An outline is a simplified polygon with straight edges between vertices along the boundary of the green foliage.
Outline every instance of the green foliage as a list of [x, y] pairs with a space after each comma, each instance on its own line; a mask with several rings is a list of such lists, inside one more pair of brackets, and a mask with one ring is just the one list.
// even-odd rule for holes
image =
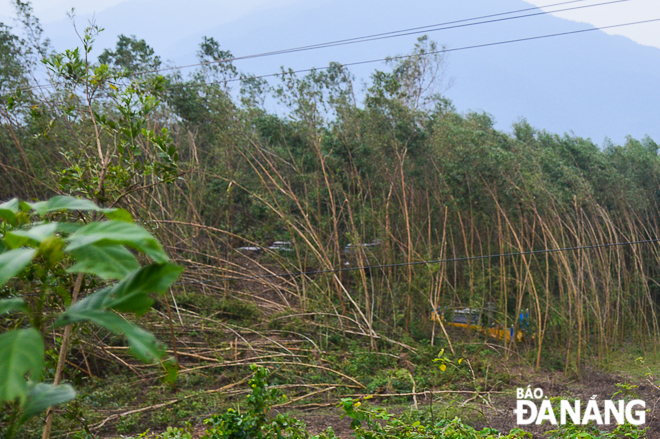
[[36, 249], [29, 249], [17, 249], [3, 252], [0, 256], [0, 287], [7, 283], [7, 281], [22, 271], [31, 261], [37, 251]]
[[449, 364], [453, 369], [460, 370], [459, 367], [464, 359], [460, 358], [455, 362], [451, 360], [447, 354], [445, 354], [445, 350], [443, 347], [439, 352], [436, 358], [432, 360], [442, 372], [446, 372]]
[[[81, 37], [82, 47], [45, 57], [43, 63], [51, 73], [56, 89], [65, 96], [48, 116], [50, 120], [43, 133], [43, 137], [50, 137], [50, 132], [57, 130], [60, 123], [76, 122], [79, 145], [70, 144], [60, 149], [68, 165], [57, 172], [59, 189], [67, 193], [81, 195], [87, 198], [114, 203], [146, 184], [145, 177], [160, 182], [171, 183], [178, 175], [178, 151], [167, 128], [153, 129], [148, 124], [149, 115], [156, 111], [160, 103], [158, 96], [163, 90], [164, 78], [157, 75], [130, 76], [131, 71], [158, 68], [160, 60], [143, 40], [120, 36], [116, 51], [103, 51], [99, 65], [90, 61], [89, 56], [97, 35], [103, 29], [91, 24]], [[43, 117], [35, 113], [35, 118]]]
[[241, 439], [245, 438], [262, 439], [282, 439], [287, 438], [296, 439], [309, 437], [304, 428], [304, 423], [285, 415], [279, 414], [272, 418], [269, 413], [273, 405], [286, 400], [285, 396], [277, 389], [269, 388], [267, 381], [269, 370], [252, 364], [251, 368], [254, 373], [248, 383], [252, 391], [246, 398], [247, 408], [243, 413], [234, 409], [229, 409], [223, 415], [215, 415], [203, 422], [208, 427], [202, 439]]
[[[436, 422], [419, 414], [415, 415], [405, 413], [399, 416], [394, 415], [382, 408], [374, 408], [362, 403], [360, 399], [344, 398], [339, 404], [344, 416], [351, 418], [351, 427], [354, 431], [354, 438], [362, 439], [411, 438], [409, 437], [436, 439], [476, 439], [480, 438], [489, 439], [501, 438], [514, 439], [532, 438], [531, 434], [519, 429], [514, 429], [507, 435], [501, 435], [495, 429], [487, 428], [479, 431], [470, 426], [465, 424], [458, 418]], [[328, 438], [333, 436], [322, 434], [320, 438]]]
[[214, 310], [214, 315], [222, 317], [226, 317], [230, 319], [242, 321], [254, 321], [261, 315], [261, 311], [257, 306], [252, 303], [237, 299], [228, 298], [224, 298], [219, 301], [215, 300], [211, 309]]
[[84, 247], [94, 244], [102, 246], [107, 244], [126, 246], [143, 252], [159, 263], [167, 262], [168, 258], [159, 242], [148, 232], [143, 228], [133, 223], [129, 223], [124, 221], [106, 221], [90, 223], [86, 225], [75, 232], [67, 239], [68, 244], [65, 250], [71, 252]]
[[645, 427], [632, 425], [628, 423], [623, 424], [619, 425], [609, 434], [604, 435], [607, 439], [624, 438], [636, 439], [647, 438], [646, 433], [650, 427]]
[[552, 439], [611, 439], [632, 438], [636, 439], [647, 438], [646, 433], [648, 427], [637, 426], [626, 423], [617, 426], [610, 432], [604, 432], [591, 425], [577, 425], [569, 423], [555, 430], [549, 431], [546, 436]]
[[139, 40], [133, 35], [129, 37], [122, 34], [119, 35], [115, 50], [104, 49], [98, 59], [100, 63], [108, 65], [119, 70], [124, 70], [131, 73], [139, 71], [143, 71], [157, 69], [161, 64], [160, 57], [155, 55], [153, 49], [146, 43], [144, 39]]
[[[657, 245], [592, 249], [424, 265], [420, 261], [654, 238], [660, 206], [658, 145], [649, 138], [601, 148], [588, 139], [539, 131], [522, 119], [510, 133], [496, 130], [493, 118], [485, 113], [459, 114], [442, 94], [448, 82], [442, 78], [446, 64], [439, 45], [421, 37], [408, 56], [390, 59], [389, 68], [376, 71], [361, 103], [356, 99], [351, 71], [337, 63], [301, 76], [287, 69], [272, 83], [238, 71], [231, 61], [234, 55], [212, 38], [202, 38], [197, 56], [205, 64], [184, 78], [181, 73], [129, 75], [161, 66], [161, 60], [146, 41], [123, 35], [96, 60], [92, 57], [98, 26], [84, 30], [79, 48], [53, 54], [39, 39], [41, 32], [28, 4], [18, 1], [26, 42], [9, 27], [0, 26], [0, 130], [1, 198], [44, 199], [56, 193], [87, 197], [94, 202], [64, 196], [33, 204], [14, 200], [0, 205], [0, 286], [3, 296], [30, 294], [0, 302], [0, 313], [19, 331], [32, 326], [45, 337], [55, 324], [100, 325], [108, 329], [114, 342], [127, 337], [132, 353], [148, 362], [163, 354], [154, 337], [116, 314], [127, 312], [143, 315], [177, 274], [160, 244], [125, 211], [100, 206], [122, 206], [158, 231], [181, 258], [204, 271], [205, 282], [219, 282], [201, 294], [194, 284], [185, 293], [196, 300], [183, 302], [206, 318], [227, 318], [251, 324], [263, 315], [257, 306], [233, 298], [236, 292], [290, 306], [295, 318], [271, 320], [272, 329], [324, 328], [318, 344], [350, 349], [354, 356], [336, 357], [345, 372], [373, 390], [410, 391], [415, 379], [419, 388], [467, 379], [477, 388], [475, 373], [489, 365], [475, 356], [464, 362], [443, 352], [432, 362], [438, 346], [423, 360], [383, 355], [396, 343], [415, 341], [445, 343], [443, 331], [432, 323], [430, 306], [482, 307], [493, 303], [504, 328], [516, 323], [519, 309], [529, 309], [535, 337], [521, 347], [505, 346], [515, 359], [531, 358], [537, 345], [539, 365], [578, 371], [581, 358], [601, 362], [623, 341], [642, 345], [657, 338], [657, 307], [660, 290]], [[245, 255], [234, 250], [248, 242], [264, 247], [279, 239], [291, 241], [295, 251]], [[28, 84], [38, 53], [53, 86], [18, 92], [16, 87]], [[298, 276], [297, 272], [382, 264], [390, 267], [326, 275]], [[71, 278], [84, 274], [85, 298], [71, 307]], [[252, 282], [225, 278], [292, 274], [252, 290]], [[267, 112], [263, 102], [273, 99], [283, 104], [284, 116]], [[73, 210], [88, 223], [60, 220], [61, 209]], [[484, 338], [477, 331], [454, 332], [449, 327], [449, 338]], [[125, 430], [138, 425], [139, 416], [125, 419]], [[10, 390], [31, 399], [29, 386]], [[64, 306], [70, 308], [56, 316], [43, 311]], [[32, 211], [44, 216], [44, 222], [31, 224]], [[240, 101], [230, 84], [241, 79]], [[497, 385], [492, 367], [484, 384]], [[206, 293], [223, 288], [226, 300]], [[222, 339], [221, 330], [204, 335]], [[312, 376], [318, 382], [327, 377], [319, 372]], [[357, 339], [370, 337], [367, 349]], [[58, 356], [52, 348], [48, 364]], [[109, 221], [95, 222], [103, 214]]]
[[[1, 287], [6, 284], [28, 288], [33, 284], [37, 287], [36, 302], [22, 297], [0, 298], [0, 313], [12, 313], [20, 329], [10, 329], [0, 335], [0, 403], [13, 404], [19, 407], [9, 432], [10, 438], [17, 426], [51, 406], [62, 404], [76, 397], [73, 388], [67, 384], [54, 385], [42, 382], [44, 366], [44, 342], [42, 334], [59, 327], [77, 323], [88, 322], [125, 337], [130, 345], [130, 353], [144, 362], [154, 362], [160, 359], [164, 352], [154, 336], [116, 313], [123, 312], [141, 315], [148, 311], [153, 303], [150, 294], [164, 294], [180, 275], [182, 268], [169, 262], [158, 241], [123, 212], [112, 209], [100, 209], [90, 201], [61, 196], [39, 203], [21, 203], [15, 200], [0, 205], [4, 212], [1, 239], [4, 248], [12, 249], [0, 254]], [[55, 290], [49, 279], [49, 271], [57, 271], [75, 261], [71, 271], [94, 274], [103, 279], [118, 279], [119, 281], [88, 295], [61, 313], [50, 314], [44, 310], [43, 304]], [[53, 221], [53, 214], [61, 216], [71, 211], [96, 211], [121, 220], [92, 221], [83, 226], [76, 222]], [[151, 257], [155, 262], [141, 267], [127, 247], [140, 251]], [[110, 267], [105, 259], [112, 256], [119, 267]], [[36, 278], [22, 275], [29, 268], [37, 274]], [[38, 221], [30, 222], [30, 209], [39, 216]], [[31, 327], [21, 328], [24, 317], [28, 317]]]
[[[476, 430], [458, 419], [434, 421], [421, 412], [407, 412], [397, 416], [392, 414], [381, 408], [373, 408], [361, 399], [343, 398], [337, 406], [343, 411], [341, 417], [350, 417], [355, 439], [421, 438], [440, 439], [517, 439], [532, 438], [531, 434], [519, 429], [513, 429], [509, 434], [503, 435], [490, 428]], [[310, 436], [303, 423], [287, 416], [279, 414], [275, 417], [270, 417], [269, 412], [273, 404], [283, 401], [281, 393], [274, 389], [267, 389], [268, 370], [252, 365], [254, 374], [249, 383], [252, 390], [247, 399], [247, 407], [245, 411], [230, 409], [223, 415], [215, 415], [204, 422], [208, 427], [203, 439], [236, 439], [240, 438], [269, 439], [291, 438], [296, 439], [332, 439], [337, 437], [331, 427], [317, 436]], [[367, 396], [364, 401], [371, 399]]]
[[160, 436], [163, 439], [192, 439], [192, 434], [189, 427], [188, 429], [183, 428], [171, 427], [167, 427], [166, 431]]
[[0, 375], [2, 379], [0, 383], [0, 401], [13, 401], [17, 399], [24, 405], [28, 395], [29, 384], [24, 379], [26, 373], [30, 375], [35, 382], [40, 380], [44, 364], [43, 356], [44, 342], [38, 331], [32, 328], [9, 331], [0, 335]]
[[640, 398], [636, 390], [640, 386], [629, 383], [616, 383], [615, 385], [619, 390], [612, 395], [612, 399], [619, 395], [625, 400], [638, 399]]
[[[72, 273], [83, 273], [92, 274], [104, 279], [121, 279], [138, 268], [139, 264], [133, 254], [127, 249], [123, 247], [94, 244], [89, 244], [71, 252], [80, 261], [67, 270]], [[90, 263], [90, 261], [96, 261], [96, 263]]]
[[[27, 401], [23, 406], [23, 413], [20, 421], [24, 422], [30, 418], [43, 412], [49, 407], [59, 405], [69, 401], [75, 398], [76, 394], [74, 390], [71, 386], [66, 384], [62, 385], [54, 385], [46, 383], [39, 383], [29, 382], [29, 389]], [[23, 346], [23, 349], [28, 349], [28, 346]]]
[[11, 28], [5, 25], [0, 23], [0, 104], [4, 105], [13, 106], [15, 100], [21, 96], [17, 95], [12, 96], [16, 87], [26, 82], [26, 76], [25, 65], [20, 61], [24, 54], [24, 46], [25, 42], [15, 35], [11, 33]]

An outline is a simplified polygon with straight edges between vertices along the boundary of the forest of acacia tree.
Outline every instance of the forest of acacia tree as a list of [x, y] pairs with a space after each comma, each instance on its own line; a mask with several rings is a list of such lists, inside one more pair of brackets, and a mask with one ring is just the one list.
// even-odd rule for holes
[[[507, 132], [496, 129], [489, 113], [459, 113], [444, 95], [450, 66], [434, 42], [421, 37], [408, 56], [394, 58], [381, 70], [375, 70], [364, 87], [339, 63], [301, 75], [285, 69], [268, 81], [238, 70], [231, 61], [232, 54], [212, 38], [204, 38], [197, 51], [200, 65], [193, 71], [169, 70], [146, 41], [125, 35], [95, 58], [90, 55], [98, 28], [79, 29], [81, 47], [57, 53], [49, 44], [28, 5], [19, 6], [19, 26], [0, 26], [0, 200], [44, 200], [59, 194], [91, 199], [103, 207], [122, 207], [160, 240], [170, 257], [186, 269], [170, 294], [178, 334], [199, 330], [185, 327], [179, 308], [212, 306], [213, 301], [229, 304], [218, 312], [260, 322], [256, 327], [303, 332], [325, 348], [349, 349], [346, 340], [357, 339], [366, 352], [375, 352], [429, 346], [453, 348], [467, 335], [448, 330], [433, 318], [437, 310], [466, 308], [493, 309], [501, 326], [518, 328], [520, 313], [529, 315], [525, 345], [503, 340], [483, 341], [503, 346], [506, 357], [523, 355], [532, 369], [553, 369], [580, 375], [584, 367], [605, 367], [617, 350], [630, 345], [654, 353], [660, 340], [657, 305], [660, 298], [660, 246], [656, 243], [625, 243], [658, 239], [660, 208], [658, 145], [651, 138], [631, 139], [620, 145], [538, 130], [522, 119]], [[89, 357], [75, 363], [91, 376], [109, 373], [93, 360], [93, 346], [79, 341], [71, 355], [89, 348]], [[240, 339], [229, 326], [217, 326], [237, 348]], [[533, 253], [529, 251], [592, 246], [573, 250]], [[171, 348], [169, 329], [157, 334]], [[267, 248], [277, 241], [287, 242], [287, 249]], [[8, 287], [0, 291], [0, 299], [16, 293]], [[48, 306], [60, 307], [57, 297]], [[372, 268], [340, 271], [335, 268]]]

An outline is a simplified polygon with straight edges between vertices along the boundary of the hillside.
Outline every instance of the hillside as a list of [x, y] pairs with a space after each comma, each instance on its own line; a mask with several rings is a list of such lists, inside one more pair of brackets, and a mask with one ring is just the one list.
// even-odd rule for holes
[[[94, 437], [331, 439], [335, 437], [378, 438], [525, 438], [532, 433], [564, 438], [656, 437], [658, 433], [658, 365], [660, 278], [660, 176], [659, 145], [649, 136], [601, 145], [575, 134], [553, 133], [522, 119], [503, 131], [485, 111], [460, 111], [445, 92], [441, 72], [450, 65], [431, 38], [421, 37], [405, 50], [407, 56], [370, 70], [371, 84], [362, 91], [349, 70], [335, 63], [328, 70], [285, 74], [272, 84], [239, 73], [224, 45], [208, 37], [198, 47], [201, 63], [189, 74], [173, 71], [157, 72], [161, 54], [142, 39], [122, 38], [94, 58], [98, 28], [88, 30], [79, 49], [52, 53], [26, 5], [24, 12], [33, 40], [23, 40], [14, 29], [0, 28], [0, 170], [0, 433], [7, 437]], [[576, 399], [602, 405], [609, 399], [646, 400], [646, 422], [639, 426], [627, 418], [618, 425], [566, 424], [551, 433], [549, 424], [516, 427], [517, 388], [541, 388], [550, 401]], [[49, 70], [49, 86], [40, 88], [32, 76], [38, 64]], [[642, 109], [629, 113], [651, 128]], [[638, 65], [643, 79], [651, 65]], [[607, 78], [592, 81], [607, 87]]]

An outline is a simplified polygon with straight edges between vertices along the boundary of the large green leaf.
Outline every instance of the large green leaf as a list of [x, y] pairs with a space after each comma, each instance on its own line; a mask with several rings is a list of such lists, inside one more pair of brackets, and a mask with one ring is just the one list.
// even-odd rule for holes
[[20, 203], [18, 199], [14, 198], [4, 203], [0, 203], [0, 210], [8, 210], [12, 212], [13, 213], [18, 213], [20, 209]]
[[80, 223], [66, 222], [59, 222], [61, 223], [56, 223], [58, 224], [57, 231], [66, 234], [70, 234], [74, 233], [84, 226], [83, 225], [83, 224], [79, 222]]
[[20, 204], [18, 199], [15, 198], [7, 202], [0, 204], [0, 218], [8, 223], [13, 226], [17, 225], [16, 213], [18, 213], [20, 208]]
[[103, 209], [102, 211], [108, 219], [112, 220], [116, 220], [128, 222], [133, 222], [133, 219], [130, 213], [123, 209], [117, 208], [115, 209]]
[[16, 311], [28, 312], [28, 308], [25, 302], [22, 298], [12, 298], [0, 300], [0, 315], [7, 313], [18, 312]]
[[76, 310], [69, 309], [66, 313], [61, 316], [57, 323], [58, 325], [75, 323], [82, 321], [87, 321], [103, 327], [116, 334], [125, 336], [129, 343], [130, 348], [129, 353], [144, 362], [153, 363], [163, 355], [164, 351], [154, 335], [135, 325], [125, 320], [114, 312], [90, 309]]
[[6, 234], [5, 239], [6, 244], [13, 248], [17, 248], [27, 244], [32, 245], [39, 245], [44, 240], [51, 236], [53, 236], [58, 229], [58, 223], [54, 222], [52, 223], [41, 224], [26, 230], [14, 230]]
[[176, 281], [183, 270], [180, 266], [170, 263], [165, 264], [154, 264], [144, 267], [132, 274], [124, 280], [113, 286], [108, 307], [121, 312], [133, 312], [139, 315], [146, 313], [154, 302], [148, 295], [150, 293], [165, 293], [170, 286]]
[[77, 263], [68, 269], [67, 271], [74, 273], [82, 272], [95, 275], [103, 279], [122, 279], [132, 272], [139, 268], [139, 264], [133, 254], [122, 245], [106, 245], [92, 244], [77, 249], [71, 252]]
[[90, 295], [75, 304], [58, 319], [57, 325], [62, 325], [64, 315], [86, 310], [97, 310], [112, 309], [122, 312], [133, 312], [139, 315], [143, 314], [149, 310], [153, 303], [153, 299], [149, 297], [149, 293], [165, 293], [170, 286], [177, 280], [183, 268], [171, 263], [152, 264], [135, 271], [118, 283]]
[[89, 224], [83, 227], [68, 238], [69, 244], [65, 250], [71, 252], [82, 247], [92, 244], [118, 244], [123, 245], [143, 251], [157, 262], [167, 262], [169, 259], [158, 241], [145, 229], [133, 223], [114, 220], [113, 221], [95, 222]]
[[107, 217], [111, 219], [132, 222], [132, 218], [129, 212], [122, 209], [114, 208], [109, 209], [101, 208], [91, 201], [86, 199], [81, 199], [68, 196], [56, 196], [48, 200], [34, 203], [25, 203], [36, 211], [39, 215], [43, 215], [49, 212], [63, 210], [97, 211], [104, 213]]
[[20, 422], [24, 422], [30, 418], [44, 411], [49, 407], [58, 405], [69, 401], [75, 398], [76, 393], [70, 385], [66, 384], [56, 386], [52, 384], [40, 383], [37, 384], [31, 383], [27, 400], [23, 408], [23, 414]]
[[0, 253], [0, 288], [11, 278], [17, 275], [29, 264], [36, 253], [37, 249], [27, 248], [22, 248]]
[[97, 211], [101, 210], [96, 204], [89, 200], [85, 199], [80, 199], [69, 196], [56, 196], [46, 201], [31, 203], [27, 203], [30, 207], [36, 211], [39, 215], [43, 215], [49, 212], [61, 210], [86, 210]]
[[111, 299], [110, 295], [113, 287], [109, 286], [104, 288], [89, 295], [83, 299], [77, 302], [59, 316], [55, 323], [55, 327], [59, 327], [70, 323], [70, 319], [67, 315], [70, 313], [76, 313], [91, 310], [106, 310], [109, 303], [110, 303]]
[[28, 387], [25, 376], [28, 372], [33, 379], [40, 379], [44, 365], [44, 344], [41, 335], [33, 328], [27, 329], [11, 330], [0, 335], [0, 402], [7, 401], [13, 401], [17, 398], [24, 402], [28, 393]]

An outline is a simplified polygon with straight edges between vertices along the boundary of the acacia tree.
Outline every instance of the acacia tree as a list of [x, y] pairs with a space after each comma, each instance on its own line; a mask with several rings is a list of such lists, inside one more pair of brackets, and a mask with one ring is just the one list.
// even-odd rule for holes
[[[156, 130], [149, 123], [149, 117], [159, 104], [157, 95], [165, 80], [155, 74], [145, 78], [132, 77], [123, 63], [130, 54], [122, 51], [112, 60], [117, 68], [103, 63], [95, 64], [89, 58], [98, 29], [92, 23], [81, 36], [82, 47], [45, 56], [42, 62], [50, 72], [53, 91], [32, 105], [27, 117], [21, 118], [25, 130], [36, 130], [45, 149], [59, 150], [65, 167], [51, 173], [55, 192], [91, 198], [94, 202], [63, 196], [32, 205], [14, 200], [1, 206], [5, 223], [0, 233], [3, 239], [0, 269], [3, 273], [3, 286], [12, 275], [19, 275], [34, 259], [39, 273], [39, 301], [28, 304], [14, 298], [5, 303], [5, 311], [26, 311], [33, 328], [3, 333], [3, 344], [9, 363], [3, 363], [7, 372], [2, 400], [12, 404], [15, 416], [14, 428], [36, 413], [73, 395], [71, 388], [60, 385], [74, 322], [89, 321], [128, 338], [133, 353], [142, 361], [156, 361], [163, 353], [151, 335], [115, 315], [112, 311], [143, 313], [151, 307], [150, 293], [164, 293], [180, 273], [180, 269], [169, 262], [159, 243], [143, 228], [132, 222], [131, 213], [113, 206], [125, 205], [135, 212], [128, 200], [136, 194], [161, 184], [174, 182], [179, 174], [178, 153], [166, 128]], [[33, 383], [39, 383], [43, 361], [43, 341], [36, 339], [58, 327], [65, 327], [52, 385], [22, 384], [18, 378], [29, 371]], [[64, 303], [69, 308], [55, 320], [43, 317], [45, 304], [54, 305], [47, 282], [51, 277], [70, 287], [70, 296]], [[50, 213], [64, 209], [87, 211], [89, 215], [79, 215], [87, 225], [51, 222]], [[85, 280], [86, 273], [104, 279], [120, 279], [119, 283], [78, 300], [90, 283]], [[155, 262], [141, 271], [134, 256], [125, 246], [145, 253]], [[32, 226], [27, 221], [33, 209], [47, 223]], [[35, 351], [26, 357], [17, 344], [23, 338]], [[53, 412], [48, 410], [43, 437], [49, 438]], [[26, 102], [15, 102], [10, 111], [18, 112], [25, 108]], [[77, 274], [73, 280], [64, 270], [72, 260], [78, 261], [67, 272]], [[89, 236], [77, 244], [72, 244], [75, 237], [89, 232]], [[110, 221], [98, 222], [99, 214], [104, 214]], [[23, 289], [30, 288], [30, 283], [18, 282]], [[128, 43], [128, 51], [135, 49]]]
[[106, 49], [102, 52], [98, 59], [99, 63], [104, 64], [118, 71], [123, 71], [132, 74], [137, 72], [158, 69], [161, 64], [160, 57], [156, 55], [153, 49], [148, 45], [144, 39], [138, 40], [135, 35], [128, 37], [122, 34], [119, 36], [114, 50]]
[[36, 94], [32, 82], [39, 58], [49, 52], [49, 41], [42, 39], [43, 31], [29, 4], [17, 0], [13, 2], [19, 22], [25, 36], [19, 37], [16, 29], [0, 23], [0, 118], [3, 122], [0, 126], [0, 167], [8, 184], [0, 186], [0, 200], [12, 196], [33, 194], [48, 187], [47, 183], [40, 181], [44, 176], [46, 168], [33, 149], [26, 145], [22, 130], [22, 122], [36, 113], [32, 108], [35, 104]]

